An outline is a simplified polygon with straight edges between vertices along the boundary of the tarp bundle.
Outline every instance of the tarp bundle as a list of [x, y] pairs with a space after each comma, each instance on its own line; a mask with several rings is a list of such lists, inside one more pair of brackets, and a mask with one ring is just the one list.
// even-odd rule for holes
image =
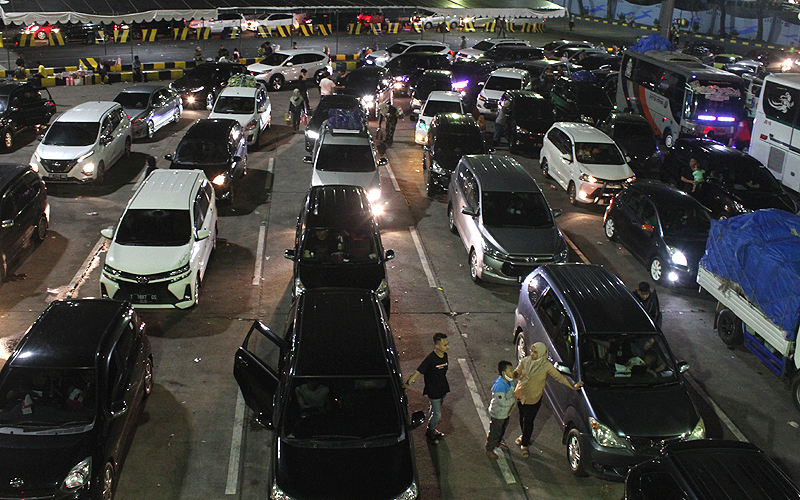
[[674, 51], [678, 49], [668, 40], [658, 34], [654, 34], [641, 39], [636, 43], [627, 49], [631, 51], [640, 53], [644, 53], [650, 50], [669, 51]]
[[708, 271], [738, 284], [743, 294], [759, 307], [777, 326], [785, 330], [787, 340], [795, 340], [800, 323], [800, 294], [797, 289], [800, 282], [800, 216], [777, 209], [767, 209], [737, 216], [730, 219], [712, 221], [705, 253], [699, 264]]

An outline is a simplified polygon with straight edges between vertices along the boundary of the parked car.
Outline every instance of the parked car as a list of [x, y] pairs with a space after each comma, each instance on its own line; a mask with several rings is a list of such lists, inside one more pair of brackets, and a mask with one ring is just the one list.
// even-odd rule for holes
[[568, 192], [571, 204], [587, 203], [604, 204], [609, 202], [622, 188], [625, 183], [632, 181], [635, 177], [618, 147], [611, 138], [598, 129], [586, 123], [556, 122], [547, 133], [540, 154], [540, 164], [543, 175], [551, 177]]
[[304, 130], [305, 142], [305, 149], [309, 152], [313, 151], [314, 146], [319, 136], [320, 130], [325, 120], [329, 118], [330, 114], [330, 110], [338, 109], [349, 110], [362, 110], [366, 115], [366, 110], [360, 98], [355, 96], [340, 94], [326, 96], [321, 99]]
[[545, 57], [542, 48], [504, 44], [499, 44], [494, 47], [484, 52], [480, 59], [488, 59], [493, 61], [499, 66], [504, 66], [509, 63], [520, 61], [524, 61], [543, 60]]
[[[373, 291], [354, 289], [308, 289], [291, 306], [286, 334], [276, 334], [260, 321], [255, 322], [235, 355], [234, 374], [246, 404], [257, 414], [257, 421], [271, 430], [272, 438], [268, 489], [274, 498], [341, 498], [417, 499], [420, 489], [415, 464], [412, 430], [424, 422], [424, 413], [418, 410], [409, 419], [407, 396], [401, 385], [400, 361], [388, 319]], [[314, 481], [307, 480], [308, 470], [313, 471]], [[312, 392], [320, 397], [303, 399]]]
[[340, 89], [336, 92], [339, 94], [351, 95], [359, 98], [364, 108], [366, 108], [368, 113], [373, 113], [376, 118], [378, 117], [379, 109], [382, 104], [393, 104], [393, 84], [392, 75], [387, 68], [376, 66], [365, 66], [356, 69], [346, 74], [344, 84], [344, 89]]
[[767, 73], [763, 63], [762, 62], [746, 59], [741, 59], [736, 62], [731, 64], [723, 64], [721, 69], [735, 74], [739, 76], [750, 75], [762, 77]]
[[24, 251], [34, 244], [43, 242], [49, 225], [50, 208], [44, 183], [29, 165], [0, 164], [0, 283], [6, 280], [10, 273], [22, 258]]
[[463, 114], [465, 111], [462, 104], [460, 93], [451, 91], [434, 91], [429, 94], [422, 108], [415, 128], [415, 143], [425, 145], [428, 139], [428, 129], [434, 117], [440, 113], [459, 113]]
[[565, 40], [555, 40], [542, 46], [545, 54], [548, 58], [552, 58], [557, 51], [570, 47], [590, 48], [594, 48], [593, 44], [587, 41], [575, 41]]
[[554, 220], [561, 212], [550, 208], [538, 185], [526, 170], [513, 158], [494, 155], [470, 155], [462, 157], [452, 175], [448, 189], [448, 215], [450, 231], [459, 235], [469, 256], [468, 261], [471, 279], [475, 282], [484, 281], [517, 286], [529, 273], [542, 264], [567, 261], [567, 247], [562, 234]]
[[54, 300], [21, 339], [0, 372], [0, 394], [3, 404], [0, 414], [0, 496], [7, 498], [113, 498], [123, 463], [146, 400], [154, 386], [152, 350], [143, 323], [128, 303], [101, 299]]
[[460, 49], [455, 56], [457, 60], [464, 59], [474, 59], [479, 58], [485, 54], [486, 52], [499, 47], [508, 47], [512, 46], [517, 47], [527, 47], [530, 45], [527, 41], [519, 39], [501, 38], [492, 38], [490, 39], [485, 39], [477, 43], [470, 48]]
[[572, 383], [582, 381], [585, 385], [577, 392], [549, 377], [545, 386], [545, 394], [553, 409], [553, 418], [560, 428], [570, 471], [577, 476], [593, 475], [610, 479], [622, 480], [630, 467], [656, 456], [665, 445], [676, 442], [705, 439], [705, 425], [692, 400], [682, 374], [689, 368], [686, 363], [675, 359], [663, 334], [622, 282], [605, 267], [572, 263], [540, 266], [522, 283], [515, 315], [513, 334], [518, 359], [528, 355], [535, 342], [545, 343], [551, 361], [558, 371]]
[[[271, 112], [272, 108], [270, 99], [264, 84], [258, 83], [251, 86], [242, 86], [230, 84], [220, 92], [208, 117], [210, 119], [233, 119], [239, 122], [245, 136], [248, 148], [257, 148], [266, 136], [266, 132], [271, 125]], [[254, 78], [248, 75], [249, 80]]]
[[626, 161], [638, 178], [660, 179], [664, 158], [659, 143], [652, 128], [646, 118], [640, 115], [622, 112], [612, 112], [598, 127], [616, 143], [626, 157]]
[[542, 148], [545, 134], [555, 122], [555, 115], [551, 102], [539, 94], [529, 90], [513, 90], [504, 93], [498, 103], [498, 108], [506, 102], [510, 102], [508, 128], [510, 132], [509, 143], [509, 152], [513, 154], [527, 153], [532, 155], [539, 152]]
[[182, 99], [178, 93], [162, 85], [155, 84], [139, 85], [125, 88], [113, 100], [120, 103], [131, 122], [132, 135], [134, 139], [145, 137], [152, 138], [159, 129], [170, 123], [177, 123], [180, 119], [183, 109]]
[[257, 31], [258, 27], [269, 28], [276, 28], [280, 26], [298, 27], [300, 23], [299, 17], [305, 17], [304, 13], [296, 15], [290, 12], [277, 13], [264, 13], [246, 21], [246, 29], [250, 31]]
[[409, 116], [412, 121], [416, 119], [419, 113], [421, 108], [432, 91], [450, 91], [455, 90], [453, 87], [453, 76], [451, 71], [445, 70], [428, 69], [424, 71], [414, 86], [410, 88], [409, 92], [410, 98], [410, 106], [411, 112]]
[[418, 52], [432, 52], [441, 54], [446, 56], [450, 54], [449, 46], [441, 42], [425, 40], [407, 40], [397, 42], [383, 50], [374, 51], [367, 55], [365, 60], [365, 64], [370, 65], [386, 66], [389, 61], [402, 54]]
[[507, 67], [521, 69], [527, 71], [530, 76], [531, 86], [530, 90], [537, 92], [548, 98], [556, 80], [563, 76], [570, 77], [572, 70], [570, 64], [558, 61], [548, 60], [540, 60], [538, 61], [522, 61], [513, 63]]
[[189, 28], [197, 30], [206, 28], [210, 29], [210, 33], [214, 34], [221, 33], [226, 30], [230, 31], [233, 27], [241, 31], [246, 27], [246, 21], [241, 13], [230, 11], [225, 12], [220, 12], [216, 18], [208, 19], [194, 19], [189, 22]]
[[491, 73], [479, 92], [477, 100], [477, 110], [483, 114], [492, 116], [496, 116], [498, 112], [497, 104], [499, 100], [506, 91], [515, 90], [531, 90], [531, 75], [526, 71], [514, 68], [499, 68]]
[[410, 87], [416, 85], [417, 81], [425, 70], [432, 69], [449, 69], [451, 64], [447, 56], [441, 53], [427, 52], [409, 52], [395, 57], [384, 66], [390, 71], [394, 81], [394, 90], [400, 94], [407, 94]]
[[132, 138], [131, 133], [130, 120], [118, 102], [92, 101], [75, 106], [59, 116], [48, 129], [31, 157], [30, 164], [37, 173], [47, 182], [93, 182], [99, 185], [103, 183], [106, 173], [119, 159], [130, 156]]
[[238, 185], [247, 173], [247, 158], [248, 152], [245, 133], [239, 122], [233, 119], [199, 119], [186, 132], [172, 155], [165, 155], [165, 159], [171, 162], [169, 169], [202, 169], [213, 186], [216, 199], [233, 204]]
[[185, 72], [184, 76], [170, 83], [169, 87], [182, 97], [184, 108], [193, 107], [211, 109], [219, 92], [227, 83], [230, 77], [236, 74], [245, 74], [250, 73], [245, 65], [233, 62], [205, 62]]
[[577, 81], [562, 77], [556, 80], [549, 97], [555, 111], [556, 119], [560, 121], [567, 121], [584, 122], [595, 126], [607, 118], [614, 106], [601, 86], [595, 83], [586, 81]]
[[699, 260], [703, 255], [711, 221], [711, 212], [692, 197], [681, 191], [656, 181], [637, 180], [624, 188], [611, 202], [607, 208], [604, 217], [605, 233], [609, 240], [620, 241], [635, 258], [647, 266], [652, 280], [657, 282], [693, 284], [696, 278]]
[[744, 55], [744, 59], [760, 62], [763, 66], [767, 73], [790, 72], [798, 72], [797, 63], [798, 57], [795, 53], [780, 49], [757, 48], [749, 51]]
[[319, 83], [325, 73], [329, 71], [330, 56], [320, 51], [305, 49], [290, 49], [273, 52], [258, 62], [248, 65], [247, 69], [256, 75], [256, 79], [263, 83], [272, 91], [277, 91], [282, 89], [286, 83], [297, 82], [300, 78], [302, 69], [307, 69], [307, 78], [313, 77], [315, 82]]
[[375, 214], [365, 191], [360, 186], [327, 185], [310, 187], [297, 221], [294, 247], [285, 251], [283, 256], [293, 261], [293, 286], [292, 293], [295, 298], [309, 289], [329, 287], [361, 288], [374, 291], [388, 315], [391, 307], [390, 290], [386, 272], [386, 262], [394, 258], [394, 250], [384, 250]]
[[105, 261], [99, 287], [103, 297], [130, 301], [138, 307], [159, 308], [188, 308], [198, 304], [201, 293], [201, 284], [206, 272], [211, 254], [216, 245], [217, 229], [217, 212], [212, 185], [201, 170], [177, 170], [155, 169], [144, 181], [128, 203], [116, 228], [105, 228], [100, 233], [111, 241]]
[[429, 128], [427, 142], [423, 149], [423, 173], [426, 183], [428, 196], [434, 196], [438, 193], [446, 191], [450, 182], [450, 178], [462, 156], [467, 155], [479, 155], [486, 154], [492, 151], [487, 145], [481, 130], [471, 115], [459, 113], [438, 113], [433, 119]]
[[41, 129], [45, 128], [56, 111], [56, 105], [47, 89], [43, 87], [39, 88], [28, 82], [8, 81], [0, 85], [0, 134], [2, 134], [2, 146], [7, 151], [11, 150], [16, 144], [17, 135], [24, 130], [31, 129], [37, 132]]
[[[768, 169], [754, 158], [738, 150], [708, 139], [685, 138], [677, 140], [664, 165], [661, 179], [690, 193], [696, 199], [711, 210], [715, 218], [730, 217], [762, 208], [777, 208], [797, 214], [797, 205]], [[692, 184], [685, 183], [681, 178], [692, 179], [692, 171], [689, 164], [692, 157], [698, 161], [700, 169], [705, 171], [705, 180], [694, 189]]]
[[583, 70], [591, 71], [601, 69], [601, 68], [616, 71], [618, 72], [621, 64], [622, 56], [615, 56], [608, 53], [590, 53], [576, 63]]

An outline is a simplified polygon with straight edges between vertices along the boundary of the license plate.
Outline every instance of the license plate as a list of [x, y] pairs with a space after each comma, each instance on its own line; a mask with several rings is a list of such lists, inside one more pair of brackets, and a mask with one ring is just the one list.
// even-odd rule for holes
[[67, 178], [67, 174], [61, 173], [54, 173], [49, 175], [49, 177], [53, 179], [65, 179]]
[[157, 295], [153, 294], [132, 294], [131, 297], [133, 302], [144, 303], [149, 303], [157, 301]]

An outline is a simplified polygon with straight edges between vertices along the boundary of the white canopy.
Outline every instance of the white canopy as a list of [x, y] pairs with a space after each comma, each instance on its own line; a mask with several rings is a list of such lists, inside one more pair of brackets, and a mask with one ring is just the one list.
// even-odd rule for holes
[[551, 2], [552, 7], [540, 8], [535, 9], [529, 8], [506, 8], [502, 7], [470, 8], [463, 9], [453, 8], [438, 8], [432, 9], [436, 14], [444, 16], [469, 17], [486, 17], [493, 18], [497, 17], [509, 19], [510, 18], [547, 18], [562, 17], [566, 15], [565, 8]]
[[179, 19], [211, 19], [217, 17], [217, 9], [192, 9], [170, 10], [155, 10], [115, 15], [106, 15], [88, 14], [76, 12], [23, 12], [7, 13], [0, 8], [0, 14], [4, 23], [22, 25], [51, 23], [86, 23], [103, 24], [143, 22]]

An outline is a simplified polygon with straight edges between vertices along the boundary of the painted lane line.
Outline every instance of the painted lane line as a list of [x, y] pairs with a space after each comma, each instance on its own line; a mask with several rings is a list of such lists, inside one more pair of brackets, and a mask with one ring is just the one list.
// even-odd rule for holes
[[562, 233], [565, 241], [568, 245], [576, 254], [584, 264], [592, 264], [588, 259], [580, 250], [567, 236], [567, 235]]
[[430, 288], [437, 288], [437, 284], [427, 259], [419, 237], [415, 227], [410, 226], [409, 229], [413, 241], [417, 250], [422, 266], [427, 278]]
[[718, 417], [728, 428], [735, 437], [740, 441], [745, 442], [749, 442], [742, 432], [738, 429], [732, 421], [708, 394], [694, 379], [690, 374], [686, 373], [683, 377], [703, 399], [710, 403], [715, 413]]
[[[479, 418], [484, 429], [484, 433], [488, 436], [489, 428], [489, 419], [487, 407], [483, 402], [468, 366], [466, 360], [462, 358], [457, 358], [471, 395]], [[511, 471], [506, 458], [506, 454], [501, 452], [497, 461], [499, 467], [507, 484], [516, 484], [515, 477]]]
[[267, 227], [267, 220], [261, 222], [259, 229], [256, 258], [255, 261], [255, 268], [252, 283], [253, 286], [258, 286], [261, 282], [262, 265]]
[[78, 294], [80, 287], [90, 275], [92, 270], [100, 263], [100, 255], [106, 250], [107, 238], [101, 237], [96, 243], [83, 263], [68, 285], [66, 291], [64, 298], [75, 298]]
[[227, 482], [225, 492], [226, 495], [232, 495], [236, 493], [239, 475], [241, 450], [243, 431], [245, 407], [243, 397], [241, 391], [237, 391], [237, 398], [235, 410], [231, 447], [228, 470]]
[[275, 158], [273, 157], [272, 156], [269, 160], [268, 164], [267, 171], [270, 175], [274, 175]]
[[398, 182], [389, 163], [388, 162], [385, 166], [391, 180], [394, 188], [396, 192], [400, 192], [401, 190], [399, 186]]

